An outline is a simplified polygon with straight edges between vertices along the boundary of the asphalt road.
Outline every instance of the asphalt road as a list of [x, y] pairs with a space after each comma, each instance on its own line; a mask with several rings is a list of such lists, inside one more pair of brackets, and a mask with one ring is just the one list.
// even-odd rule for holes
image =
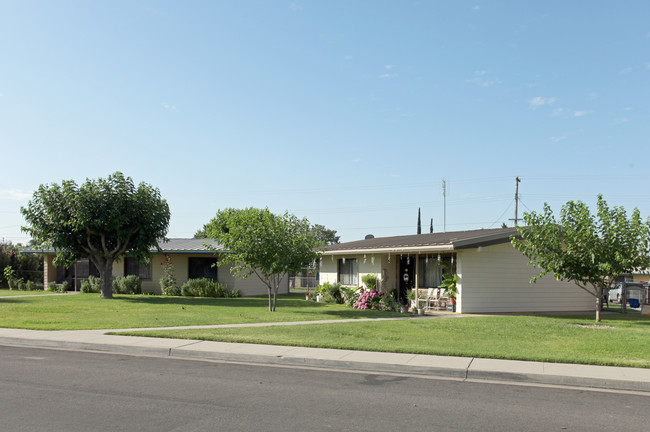
[[401, 376], [207, 362], [164, 358], [152, 358], [81, 352], [0, 346], [0, 431], [261, 431], [385, 431], [408, 430], [443, 431], [627, 431], [646, 430], [650, 396], [627, 393], [456, 381]]

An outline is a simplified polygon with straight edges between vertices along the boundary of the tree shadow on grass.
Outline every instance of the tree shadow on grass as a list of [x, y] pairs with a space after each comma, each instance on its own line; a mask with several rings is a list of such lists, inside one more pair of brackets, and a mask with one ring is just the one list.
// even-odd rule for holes
[[[207, 306], [238, 308], [257, 308], [261, 310], [268, 310], [268, 297], [214, 298], [138, 295], [116, 295], [112, 301], [150, 305]], [[334, 317], [344, 319], [377, 318], [404, 316], [398, 313], [369, 310], [359, 310], [340, 305], [334, 305], [305, 300], [302, 296], [278, 296], [277, 305], [277, 310], [291, 314], [307, 314], [311, 312], [322, 317]], [[313, 318], [317, 320], [317, 315]]]
[[595, 313], [590, 315], [583, 314], [569, 315], [535, 315], [541, 318], [550, 318], [558, 320], [564, 320], [568, 322], [581, 321], [585, 321], [586, 325], [590, 323], [597, 326], [605, 326], [616, 322], [625, 323], [630, 326], [650, 326], [650, 316], [646, 315], [643, 315], [638, 311], [631, 310], [624, 314], [619, 311], [605, 311], [601, 315], [601, 321], [598, 323], [595, 322]]
[[0, 296], [0, 303], [25, 303], [28, 301], [29, 297], [22, 297], [4, 296]]

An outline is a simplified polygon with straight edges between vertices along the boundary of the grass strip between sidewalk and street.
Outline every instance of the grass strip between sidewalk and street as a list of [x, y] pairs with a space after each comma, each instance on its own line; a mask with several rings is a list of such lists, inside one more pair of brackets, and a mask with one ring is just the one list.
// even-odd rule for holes
[[[650, 315], [605, 313], [601, 324], [596, 324], [593, 316], [489, 316], [449, 317], [380, 321], [246, 328], [133, 331], [128, 334], [162, 337], [376, 351], [446, 355], [641, 367], [650, 368]], [[304, 301], [304, 295], [294, 294], [279, 297], [277, 313], [268, 312], [268, 298], [262, 297], [221, 299], [138, 295], [117, 295], [112, 299], [100, 299], [97, 294], [62, 295], [17, 297], [9, 295], [0, 297], [0, 327], [42, 330], [110, 329], [310, 321], [342, 319], [405, 317], [397, 313], [356, 310], [340, 305]]]
[[602, 323], [596, 324], [592, 316], [577, 317], [573, 316], [471, 316], [460, 318], [441, 318], [303, 325], [276, 327], [178, 330], [134, 331], [126, 333], [130, 335], [248, 343], [407, 353], [586, 364], [650, 368], [650, 317], [636, 315], [606, 314]]

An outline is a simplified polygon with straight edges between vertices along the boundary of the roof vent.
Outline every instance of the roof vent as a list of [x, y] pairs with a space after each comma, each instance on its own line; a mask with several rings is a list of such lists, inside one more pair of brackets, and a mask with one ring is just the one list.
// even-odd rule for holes
[[372, 239], [376, 238], [373, 236], [375, 235], [369, 234], [365, 236], [365, 240]]

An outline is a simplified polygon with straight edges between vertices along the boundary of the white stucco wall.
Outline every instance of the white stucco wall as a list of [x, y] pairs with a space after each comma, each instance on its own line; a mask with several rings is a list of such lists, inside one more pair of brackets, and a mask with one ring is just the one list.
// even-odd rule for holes
[[323, 284], [327, 282], [332, 283], [338, 282], [338, 261], [344, 257], [347, 259], [357, 259], [357, 286], [361, 286], [363, 284], [362, 277], [368, 274], [374, 274], [381, 279], [382, 259], [381, 255], [374, 255], [374, 264], [373, 262], [372, 255], [366, 254], [365, 259], [362, 253], [361, 255], [340, 255], [333, 258], [330, 256], [323, 256], [319, 271], [320, 277], [319, 283]]
[[333, 258], [332, 256], [323, 256], [320, 263], [319, 274], [319, 284], [323, 284], [328, 282], [332, 284], [337, 282], [338, 263], [337, 258]]
[[459, 250], [457, 254], [457, 272], [459, 276], [457, 312], [470, 313], [511, 312], [579, 311], [593, 311], [595, 307], [595, 298], [582, 290], [572, 282], [557, 281], [551, 275], [547, 275], [535, 283], [529, 283], [530, 278], [537, 273], [534, 268], [527, 265], [528, 260], [508, 243], [484, 247], [480, 253], [477, 249]]

